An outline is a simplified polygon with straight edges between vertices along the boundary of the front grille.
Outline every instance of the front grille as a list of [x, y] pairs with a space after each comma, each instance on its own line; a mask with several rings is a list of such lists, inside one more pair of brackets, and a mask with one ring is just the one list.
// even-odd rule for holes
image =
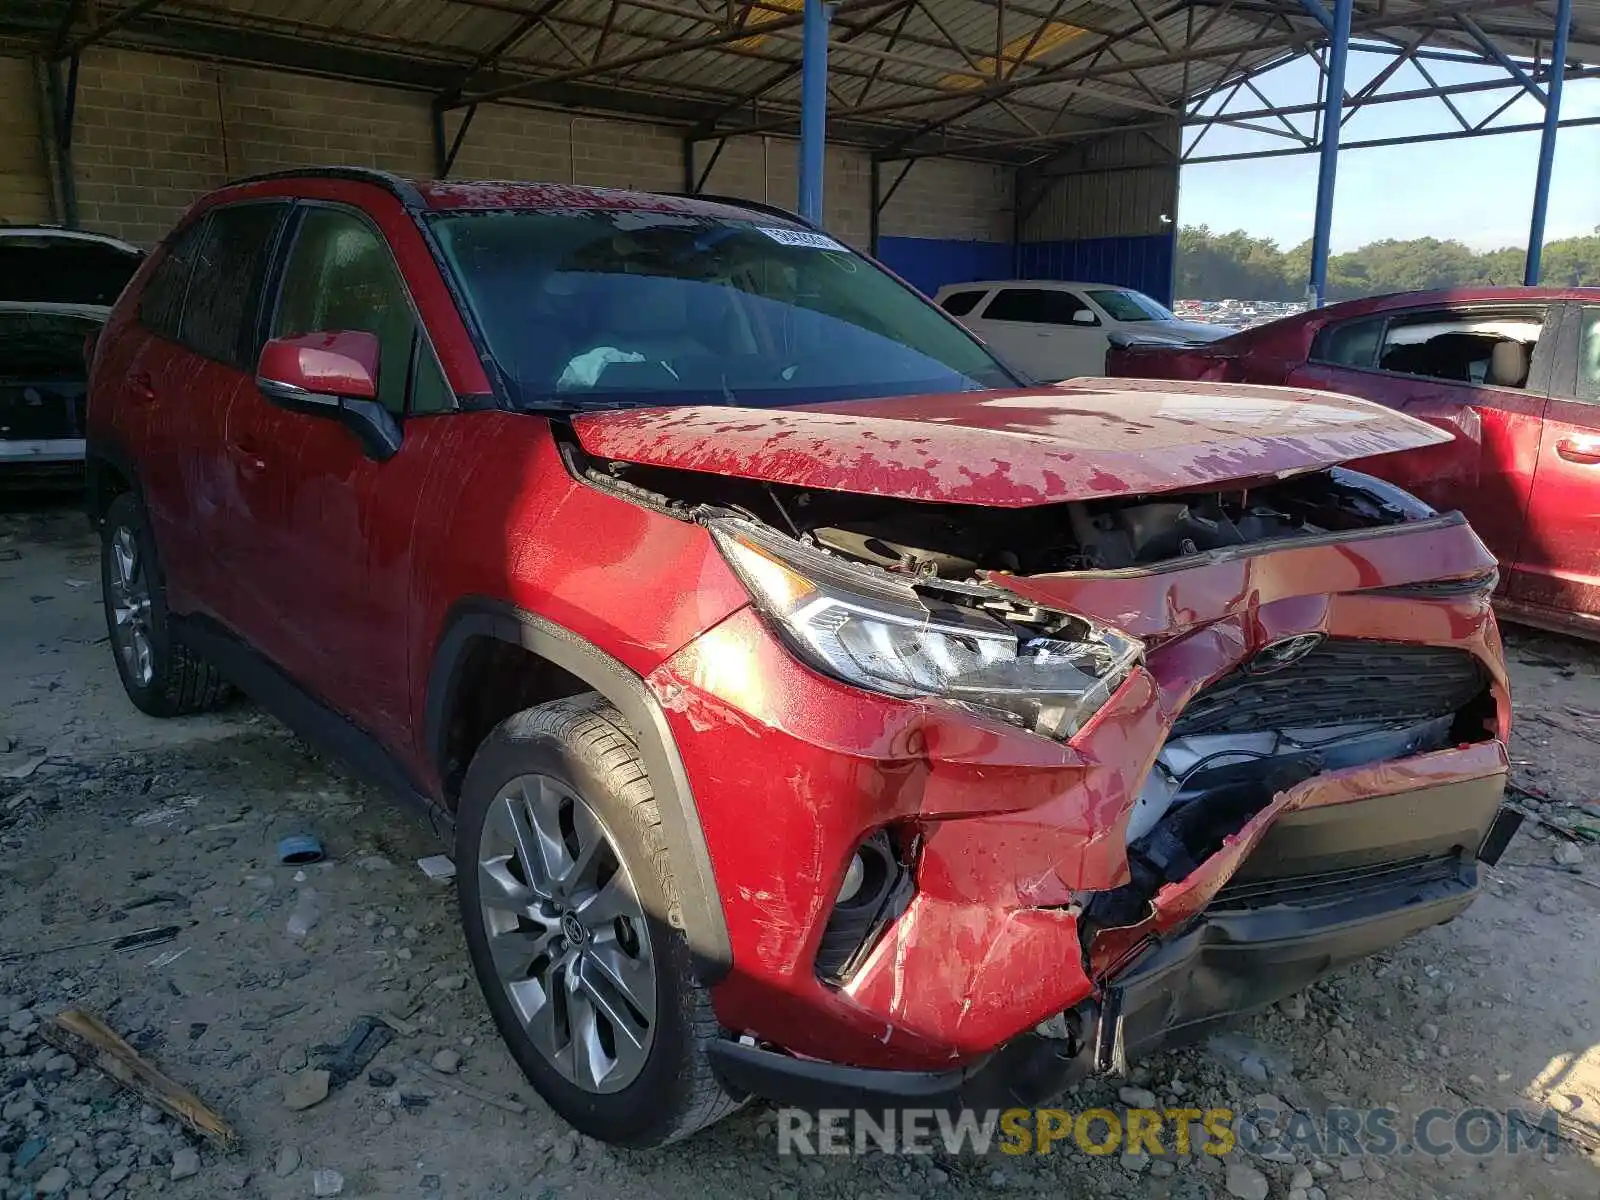
[[1418, 722], [1458, 712], [1481, 693], [1487, 681], [1479, 661], [1463, 650], [1416, 645], [1333, 639], [1286, 666], [1267, 672], [1252, 672], [1248, 663], [1206, 688], [1191, 700], [1173, 727], [1171, 737], [1303, 728], [1358, 722]]
[[1211, 904], [1212, 911], [1256, 909], [1280, 905], [1312, 905], [1331, 900], [1349, 900], [1367, 893], [1382, 891], [1399, 886], [1421, 886], [1455, 879], [1461, 874], [1462, 860], [1459, 854], [1424, 856], [1395, 862], [1307, 875], [1230, 883], [1218, 892]]

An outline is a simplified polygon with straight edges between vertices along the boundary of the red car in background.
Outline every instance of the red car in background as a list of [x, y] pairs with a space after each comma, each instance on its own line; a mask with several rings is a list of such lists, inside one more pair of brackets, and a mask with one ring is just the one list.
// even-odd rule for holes
[[1500, 562], [1496, 603], [1508, 620], [1600, 638], [1600, 387], [1600, 289], [1497, 288], [1397, 294], [1339, 304], [1252, 329], [1209, 345], [1187, 348], [1151, 345], [1125, 338], [1109, 353], [1108, 375], [1294, 385], [1350, 394], [1382, 403], [1452, 432], [1452, 443], [1364, 461], [1360, 467], [1400, 485], [1440, 510], [1460, 509]]

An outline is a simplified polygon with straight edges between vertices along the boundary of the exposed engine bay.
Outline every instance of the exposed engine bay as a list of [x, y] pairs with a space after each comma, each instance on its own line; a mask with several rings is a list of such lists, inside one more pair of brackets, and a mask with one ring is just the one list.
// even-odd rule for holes
[[969, 581], [981, 571], [1033, 574], [1142, 567], [1263, 542], [1393, 525], [1433, 516], [1432, 510], [1399, 489], [1370, 476], [1338, 467], [1251, 487], [1018, 508], [936, 504], [767, 484], [752, 480], [589, 459], [569, 445], [569, 461], [586, 479], [688, 518], [704, 508], [735, 512], [843, 557], [923, 579]]
[[[991, 638], [990, 626], [1004, 627], [1015, 638], [1018, 658], [1070, 663], [1081, 669], [1082, 685], [1068, 698], [1025, 689], [942, 693], [1049, 737], [1071, 737], [1096, 680], [1104, 680], [1101, 699], [1145, 648], [1130, 638], [1134, 658], [1117, 660], [1116, 635], [1070, 614], [1040, 608], [984, 579], [987, 573], [1026, 575], [1162, 569], [1234, 550], [1390, 527], [1437, 516], [1426, 504], [1379, 480], [1339, 466], [1253, 486], [1011, 509], [932, 504], [760, 483], [746, 479], [590, 460], [569, 446], [569, 464], [590, 481], [685, 519], [734, 518], [818, 559], [860, 567], [916, 593], [928, 624]], [[1465, 651], [1356, 641], [1328, 642], [1309, 634], [1305, 651], [1265, 672], [1245, 664], [1191, 700], [1162, 748], [1130, 814], [1126, 837], [1131, 882], [1086, 898], [1083, 933], [1140, 921], [1159, 888], [1187, 877], [1279, 793], [1321, 773], [1385, 762], [1491, 736], [1493, 705], [1481, 666]]]

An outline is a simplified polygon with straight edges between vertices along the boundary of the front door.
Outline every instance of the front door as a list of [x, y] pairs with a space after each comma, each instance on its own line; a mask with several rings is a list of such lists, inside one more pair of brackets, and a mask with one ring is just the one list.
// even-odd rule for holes
[[310, 203], [302, 207], [283, 266], [280, 291], [269, 321], [269, 337], [348, 331], [370, 331], [381, 339], [378, 400], [404, 424], [401, 449], [385, 462], [374, 461], [346, 428], [332, 419], [278, 408], [254, 388], [239, 398], [230, 417], [230, 437], [247, 438], [272, 486], [255, 580], [276, 616], [272, 657], [311, 692], [390, 746], [406, 745], [410, 737], [410, 665], [407, 658], [411, 555], [423, 486], [446, 433], [442, 414], [454, 404], [384, 235], [354, 209]]
[[1008, 287], [1000, 289], [966, 322], [1007, 361], [1040, 380], [1053, 381], [1074, 377], [1103, 375], [1108, 344], [1105, 328], [1089, 305], [1069, 290], [1044, 288]]
[[1544, 418], [1521, 555], [1522, 569], [1512, 588], [1512, 599], [1569, 614], [1600, 619], [1600, 306], [1573, 307]]
[[1508, 589], [1519, 568], [1519, 550], [1532, 487], [1557, 321], [1542, 305], [1498, 305], [1478, 307], [1408, 309], [1354, 319], [1321, 331], [1308, 361], [1292, 370], [1284, 382], [1372, 399], [1452, 433], [1452, 442], [1351, 464], [1400, 485], [1440, 511], [1460, 510], [1500, 563], [1503, 587]]

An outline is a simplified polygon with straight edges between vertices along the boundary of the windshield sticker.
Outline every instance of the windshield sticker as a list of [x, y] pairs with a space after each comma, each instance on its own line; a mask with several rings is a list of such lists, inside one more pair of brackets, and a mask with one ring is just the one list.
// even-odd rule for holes
[[847, 252], [847, 247], [824, 234], [808, 231], [774, 227], [758, 227], [759, 231], [780, 244], [826, 251]]

